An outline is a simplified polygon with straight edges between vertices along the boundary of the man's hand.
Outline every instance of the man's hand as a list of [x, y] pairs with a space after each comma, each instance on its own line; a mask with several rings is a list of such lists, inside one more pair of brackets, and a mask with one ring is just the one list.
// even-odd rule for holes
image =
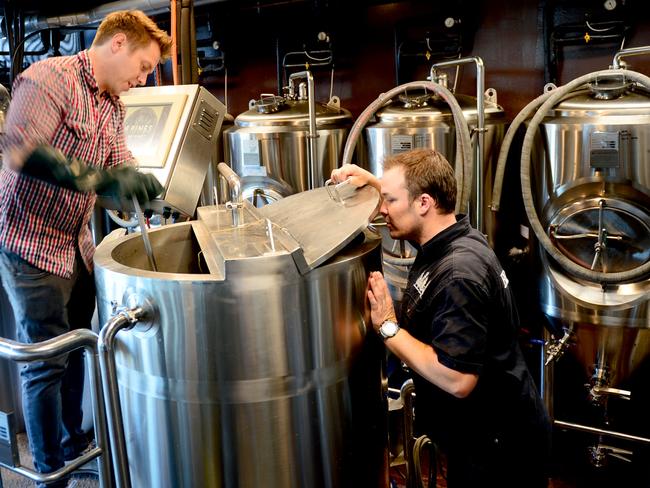
[[340, 183], [349, 179], [349, 183], [356, 187], [362, 187], [369, 183], [374, 186], [373, 181], [377, 179], [369, 172], [353, 164], [345, 164], [340, 168], [334, 169], [331, 174], [331, 179], [336, 183]]
[[138, 172], [133, 166], [122, 166], [106, 170], [90, 166], [78, 159], [69, 159], [59, 150], [47, 145], [40, 145], [28, 155], [20, 169], [22, 173], [57, 186], [80, 192], [95, 192], [99, 195], [108, 197], [124, 202], [129, 201], [134, 195], [142, 205], [155, 198], [162, 192], [163, 188], [153, 175]]
[[129, 200], [134, 196], [138, 199], [139, 203], [143, 204], [155, 198], [162, 193], [163, 188], [158, 181], [153, 175], [139, 172], [133, 167], [129, 166], [122, 166], [104, 171], [95, 188], [96, 193], [101, 196], [112, 198], [121, 201]]
[[385, 320], [397, 321], [392, 300], [386, 283], [383, 276], [380, 272], [371, 272], [368, 281], [368, 289], [367, 294], [370, 305], [371, 318], [374, 330], [377, 331]]

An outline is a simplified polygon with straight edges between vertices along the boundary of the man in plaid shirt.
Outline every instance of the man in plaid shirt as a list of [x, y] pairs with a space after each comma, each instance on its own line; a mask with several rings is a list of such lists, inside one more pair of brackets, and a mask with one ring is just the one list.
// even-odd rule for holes
[[[93, 243], [88, 225], [96, 198], [94, 191], [81, 191], [73, 184], [58, 184], [57, 179], [39, 177], [38, 171], [28, 171], [28, 163], [38, 162], [41, 169], [72, 161], [82, 161], [86, 172], [101, 174], [108, 194], [120, 198], [139, 197], [154, 198], [161, 188], [157, 183], [152, 186], [152, 176], [142, 174], [130, 168], [136, 162], [126, 146], [123, 125], [125, 110], [118, 94], [144, 82], [157, 64], [170, 53], [172, 39], [141, 11], [122, 11], [109, 14], [100, 25], [91, 48], [72, 56], [51, 58], [35, 63], [17, 78], [13, 88], [13, 100], [7, 115], [3, 144], [4, 166], [0, 171], [0, 275], [14, 310], [19, 341], [33, 343], [53, 338], [70, 330], [89, 327], [95, 304], [95, 291], [92, 270]], [[36, 470], [44, 474], [64, 467], [64, 461], [76, 458], [88, 443], [81, 429], [82, 412], [83, 362], [81, 350], [46, 362], [27, 363], [21, 371], [25, 419]], [[65, 481], [39, 486], [56, 487], [65, 486]]]

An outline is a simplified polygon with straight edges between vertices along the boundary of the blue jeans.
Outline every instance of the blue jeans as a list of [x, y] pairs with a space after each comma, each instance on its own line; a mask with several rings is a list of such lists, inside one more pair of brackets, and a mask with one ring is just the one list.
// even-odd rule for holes
[[[77, 350], [50, 360], [25, 363], [21, 370], [24, 416], [29, 440], [36, 470], [42, 473], [52, 472], [64, 466], [64, 460], [76, 458], [88, 444], [87, 439], [81, 428], [84, 367], [82, 350]], [[17, 255], [0, 248], [0, 275], [14, 312], [18, 341], [26, 343], [35, 343], [56, 337], [71, 330], [90, 327], [95, 305], [95, 286], [93, 277], [86, 269], [81, 258], [77, 256], [74, 274], [70, 279], [65, 279], [33, 267]], [[56, 488], [65, 486], [66, 482], [62, 481], [38, 487]]]

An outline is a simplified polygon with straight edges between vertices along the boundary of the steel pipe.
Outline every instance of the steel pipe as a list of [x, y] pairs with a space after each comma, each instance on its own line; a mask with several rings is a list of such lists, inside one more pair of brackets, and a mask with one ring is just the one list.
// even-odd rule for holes
[[230, 189], [230, 201], [225, 204], [232, 212], [232, 219], [234, 228], [244, 225], [243, 197], [241, 187], [241, 179], [226, 163], [222, 162], [218, 164], [217, 168], [219, 172], [225, 179]]
[[108, 488], [113, 486], [109, 474], [110, 469], [108, 461], [110, 451], [106, 429], [106, 418], [100, 385], [97, 334], [87, 329], [78, 329], [66, 333], [58, 337], [37, 343], [27, 344], [0, 338], [0, 357], [22, 362], [45, 361], [70, 352], [79, 348], [85, 348], [85, 362], [89, 375], [91, 390], [91, 401], [93, 408], [93, 418], [97, 447], [76, 459], [71, 463], [56, 471], [49, 473], [40, 473], [28, 468], [20, 466], [4, 466], [8, 469], [39, 483], [45, 483], [60, 480], [80, 467], [95, 458], [99, 457], [98, 468], [99, 481], [102, 488]]
[[615, 54], [612, 64], [612, 69], [621, 69], [622, 67], [620, 62], [623, 57], [633, 56], [637, 55], [646, 54], [650, 54], [650, 46], [642, 46], [638, 47], [623, 49]]
[[554, 425], [568, 429], [613, 437], [630, 441], [646, 443], [650, 443], [650, 439], [614, 431], [611, 431], [584, 425], [557, 420], [555, 420]]
[[477, 110], [477, 144], [475, 147], [475, 171], [476, 173], [474, 186], [476, 194], [475, 211], [476, 215], [475, 220], [476, 229], [483, 233], [485, 232], [483, 214], [483, 200], [484, 164], [483, 155], [484, 157], [485, 121], [485, 70], [482, 58], [474, 56], [440, 62], [433, 65], [430, 70], [431, 81], [436, 82], [436, 71], [440, 69], [473, 63], [476, 67], [476, 88]]
[[115, 483], [117, 488], [130, 488], [131, 484], [121, 410], [114, 352], [115, 337], [119, 331], [130, 329], [141, 319], [150, 314], [147, 309], [139, 307], [118, 310], [112, 318], [103, 326], [99, 335], [98, 347], [103, 389], [105, 398], [108, 429], [112, 447], [112, 457], [114, 465]]
[[308, 70], [291, 74], [289, 80], [289, 84], [290, 90], [294, 90], [295, 79], [303, 78], [307, 78], [308, 94], [309, 132], [307, 137], [308, 141], [308, 162], [307, 169], [308, 189], [312, 189], [319, 186], [314, 180], [315, 170], [315, 166], [317, 159], [317, 153], [316, 140], [318, 137], [316, 126], [315, 99], [315, 92], [314, 81], [312, 73]]

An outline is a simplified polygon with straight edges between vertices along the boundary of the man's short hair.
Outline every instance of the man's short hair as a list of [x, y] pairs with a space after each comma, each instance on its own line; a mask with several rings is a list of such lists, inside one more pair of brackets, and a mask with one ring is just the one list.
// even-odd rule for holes
[[384, 171], [397, 167], [403, 167], [406, 187], [412, 200], [424, 193], [428, 194], [435, 200], [440, 211], [444, 213], [454, 213], [457, 195], [457, 183], [453, 168], [443, 155], [432, 149], [417, 149], [389, 157], [384, 163]]
[[168, 34], [157, 26], [154, 21], [141, 11], [137, 10], [124, 10], [113, 12], [106, 16], [99, 26], [92, 45], [101, 45], [108, 41], [117, 33], [124, 33], [133, 49], [147, 47], [151, 41], [156, 42], [160, 48], [161, 56], [161, 60], [166, 60], [171, 55], [172, 40]]

